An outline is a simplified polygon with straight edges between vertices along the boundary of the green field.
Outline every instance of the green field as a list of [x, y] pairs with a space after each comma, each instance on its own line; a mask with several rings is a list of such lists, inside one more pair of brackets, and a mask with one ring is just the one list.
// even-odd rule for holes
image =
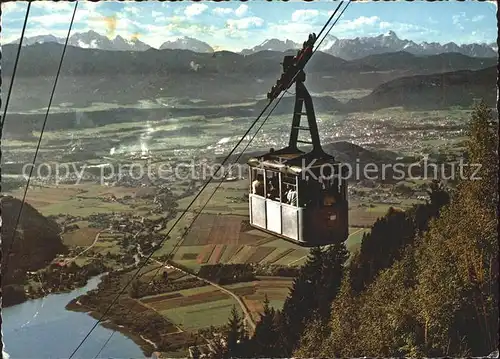
[[[149, 307], [154, 309], [170, 321], [184, 330], [193, 330], [226, 324], [233, 305], [237, 308], [238, 312], [242, 314], [238, 303], [231, 297], [212, 286], [206, 286], [170, 292], [166, 294], [154, 295], [141, 298]], [[292, 278], [270, 277], [259, 277], [258, 281], [232, 284], [224, 287], [241, 297], [256, 321], [263, 309], [262, 303], [267, 295], [271, 305], [277, 309], [281, 308], [289, 292], [292, 282]]]
[[352, 253], [360, 247], [362, 238], [364, 233], [369, 233], [371, 229], [363, 228], [350, 228], [350, 232], [348, 240], [346, 242], [346, 246], [348, 250]]
[[241, 315], [240, 307], [234, 299], [230, 298], [229, 299], [221, 300], [213, 302], [198, 304], [190, 306], [172, 309], [159, 312], [175, 324], [180, 326], [185, 330], [193, 330], [210, 327], [211, 325], [218, 326], [226, 324], [230, 315], [233, 305], [235, 306]]

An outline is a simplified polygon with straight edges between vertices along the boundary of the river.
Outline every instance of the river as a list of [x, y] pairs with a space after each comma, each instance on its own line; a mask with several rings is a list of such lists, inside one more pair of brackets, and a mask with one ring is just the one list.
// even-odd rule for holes
[[[68, 358], [84, 337], [97, 321], [86, 313], [69, 311], [64, 308], [71, 300], [97, 287], [100, 281], [100, 276], [90, 279], [86, 286], [68, 293], [58, 294], [52, 294], [40, 299], [28, 301], [28, 302], [2, 309], [2, 329], [4, 348], [3, 358], [18, 359], [51, 359]], [[117, 331], [101, 353], [98, 358], [146, 358], [139, 347], [130, 339]], [[94, 358], [113, 331], [98, 325], [80, 348], [73, 358], [78, 359], [89, 359]]]

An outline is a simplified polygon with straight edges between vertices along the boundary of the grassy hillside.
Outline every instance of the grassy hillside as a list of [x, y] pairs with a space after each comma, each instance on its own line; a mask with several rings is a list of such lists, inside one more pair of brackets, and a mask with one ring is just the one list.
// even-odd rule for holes
[[488, 106], [494, 107], [496, 102], [496, 86], [497, 70], [495, 66], [489, 68], [473, 71], [466, 70], [439, 74], [421, 75], [401, 78], [391, 81], [379, 86], [369, 95], [359, 99], [350, 100], [347, 104], [348, 109], [366, 111], [389, 107], [397, 107], [401, 106], [407, 109], [440, 109], [455, 106], [471, 107], [475, 99], [483, 98]]
[[10, 196], [1, 196], [2, 234], [2, 251], [3, 255], [2, 266], [2, 273], [3, 305], [8, 306], [22, 301], [24, 294], [24, 282], [27, 271], [35, 271], [44, 267], [55, 258], [57, 254], [66, 252], [66, 248], [63, 244], [59, 235], [60, 230], [58, 225], [52, 220], [45, 217], [27, 203], [24, 206], [15, 237], [14, 231], [21, 204], [21, 201]]

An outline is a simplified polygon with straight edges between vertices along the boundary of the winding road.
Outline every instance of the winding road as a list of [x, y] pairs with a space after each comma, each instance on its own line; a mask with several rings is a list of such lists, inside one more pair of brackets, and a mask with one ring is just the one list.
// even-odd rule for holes
[[[199, 280], [203, 281], [208, 284], [213, 286], [219, 290], [229, 295], [236, 300], [244, 314], [244, 321], [255, 331], [256, 325], [248, 309], [242, 299], [238, 296], [229, 290], [214, 282], [208, 280], [204, 278], [200, 277], [193, 273], [184, 270], [178, 267], [170, 261], [169, 261], [167, 265], [155, 259], [151, 258], [156, 263], [167, 268], [170, 267], [187, 275], [198, 279]], [[145, 257], [142, 253], [140, 254]]]
[[64, 263], [66, 265], [74, 261], [80, 256], [92, 248], [98, 241], [101, 234], [102, 233], [106, 231], [107, 230], [100, 230], [95, 236], [93, 243], [86, 248], [75, 256], [75, 257], [68, 259], [65, 260]]

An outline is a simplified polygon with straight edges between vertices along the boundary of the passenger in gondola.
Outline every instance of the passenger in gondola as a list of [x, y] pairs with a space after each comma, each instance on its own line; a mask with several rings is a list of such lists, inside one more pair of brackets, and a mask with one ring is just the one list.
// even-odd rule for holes
[[289, 189], [287, 193], [287, 198], [288, 204], [295, 206], [297, 205], [297, 193], [296, 189], [289, 185]]
[[278, 200], [279, 202], [279, 181], [277, 177], [274, 177], [269, 181], [268, 186], [269, 190], [267, 194], [268, 198], [272, 199], [273, 200]]
[[264, 184], [263, 177], [260, 173], [252, 183], [252, 193], [260, 196], [264, 196]]
[[288, 203], [287, 200], [287, 195], [289, 190], [288, 185], [286, 185], [283, 183], [281, 187], [281, 199], [283, 203]]
[[325, 192], [324, 201], [324, 205], [327, 206], [331, 206], [338, 202], [340, 198], [339, 187], [339, 183], [338, 178], [334, 178], [330, 186], [328, 186]]

